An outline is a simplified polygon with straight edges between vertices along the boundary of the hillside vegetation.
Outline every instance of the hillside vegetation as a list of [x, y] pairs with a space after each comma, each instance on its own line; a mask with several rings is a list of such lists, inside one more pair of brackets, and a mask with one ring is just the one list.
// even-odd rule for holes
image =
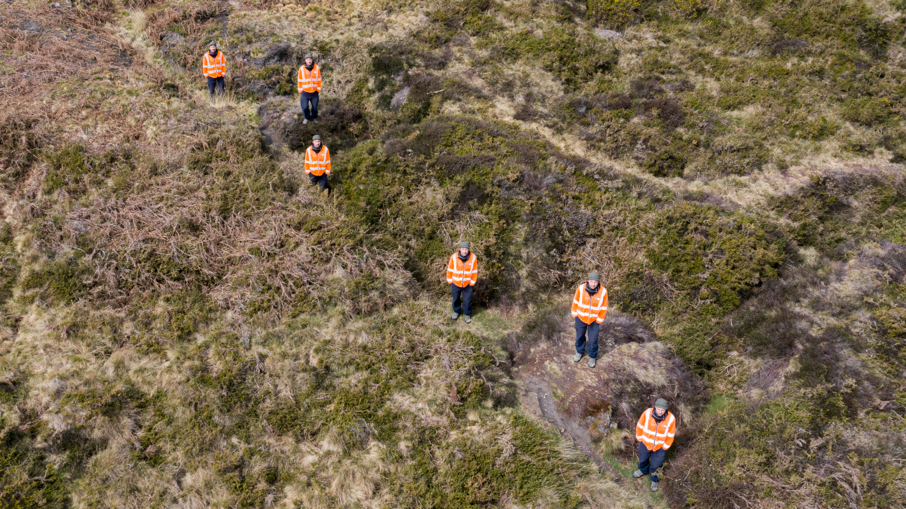
[[[0, 6], [0, 508], [300, 507], [577, 508], [718, 507], [906, 507], [906, 3], [902, 0], [217, 0], [67, 0], [57, 3], [22, 0]], [[680, 421], [658, 494], [634, 478], [634, 420], [659, 397], [668, 397]], [[591, 269], [600, 272], [611, 299], [597, 369], [574, 364], [569, 304], [575, 287]], [[472, 325], [449, 321], [448, 258], [459, 240], [470, 240], [481, 264]], [[320, 122], [303, 124], [296, 86], [298, 65], [312, 51], [325, 75]], [[331, 197], [310, 188], [303, 169], [304, 150], [318, 133], [332, 152]], [[227, 96], [209, 104], [199, 63], [212, 38], [227, 55]]]

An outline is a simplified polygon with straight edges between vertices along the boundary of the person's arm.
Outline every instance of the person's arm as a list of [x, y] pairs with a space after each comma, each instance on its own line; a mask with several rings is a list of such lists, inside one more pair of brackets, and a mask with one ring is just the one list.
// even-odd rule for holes
[[453, 283], [454, 272], [455, 268], [454, 261], [452, 255], [449, 261], [447, 270], [446, 277], [448, 283], [451, 284]]
[[221, 63], [220, 65], [221, 69], [221, 73], [225, 78], [226, 70], [225, 56], [222, 51], [221, 52]]
[[316, 83], [317, 91], [318, 92], [320, 93], [322, 89], [322, 75], [320, 66], [318, 66], [318, 75]]
[[309, 151], [307, 148], [305, 155], [304, 167], [306, 174], [310, 174], [311, 172], [311, 164], [312, 164], [309, 157]]
[[638, 442], [643, 442], [644, 430], [643, 423], [645, 419], [645, 414], [644, 412], [640, 417], [636, 427], [636, 438]]
[[571, 310], [571, 314], [574, 318], [578, 317], [579, 313], [579, 305], [580, 301], [579, 300], [581, 296], [581, 287], [576, 290], [572, 304]]
[[606, 288], [602, 288], [604, 294], [602, 300], [602, 306], [598, 313], [597, 323], [603, 323], [605, 317], [607, 313], [608, 305], [608, 296]]
[[329, 176], [331, 172], [331, 159], [329, 149], [325, 146], [324, 145], [324, 149], [326, 152], [325, 157], [326, 155], [326, 161], [325, 165], [326, 169], [326, 174]]
[[473, 254], [474, 258], [474, 262], [472, 268], [472, 272], [470, 275], [470, 279], [471, 281], [470, 286], [474, 286], [476, 284], [477, 280], [478, 271], [477, 256]]
[[302, 67], [300, 67], [298, 73], [297, 88], [300, 95], [303, 91], [303, 72]]
[[209, 77], [210, 69], [209, 69], [207, 53], [203, 57], [202, 61], [203, 67], [203, 74], [206, 78]]
[[663, 449], [667, 450], [673, 443], [675, 434], [676, 422], [675, 416], [671, 414], [668, 429], [664, 441]]

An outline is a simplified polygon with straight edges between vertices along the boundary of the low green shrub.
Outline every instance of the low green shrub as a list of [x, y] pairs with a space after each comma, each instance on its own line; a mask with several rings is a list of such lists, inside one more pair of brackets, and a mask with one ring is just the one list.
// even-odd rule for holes
[[525, 32], [510, 33], [497, 42], [496, 49], [501, 57], [513, 60], [524, 58], [531, 58], [533, 62], [557, 76], [564, 84], [566, 90], [576, 90], [592, 80], [598, 75], [609, 71], [617, 64], [618, 52], [614, 46], [597, 39], [573, 25], [566, 25], [547, 29], [541, 37]]
[[640, 0], [586, 0], [587, 8], [586, 13], [587, 17], [604, 26], [615, 29], [622, 29], [637, 18], [640, 5]]
[[41, 426], [30, 427], [30, 432], [23, 432], [20, 427], [8, 425], [4, 418], [0, 416], [0, 483], [0, 506], [14, 509], [39, 507], [51, 509], [64, 509], [70, 507], [72, 502], [65, 473], [60, 471], [50, 462], [48, 457], [36, 444], [36, 437], [33, 433]]
[[766, 280], [777, 275], [777, 269], [784, 258], [785, 243], [782, 238], [774, 235], [767, 224], [739, 213], [721, 214], [715, 207], [681, 203], [658, 213], [653, 231], [654, 243], [646, 252], [646, 256], [656, 268], [666, 271], [677, 289], [692, 292], [693, 298], [713, 301], [724, 313], [734, 309], [751, 290]]
[[76, 258], [71, 257], [51, 262], [45, 266], [28, 272], [22, 277], [20, 283], [24, 292], [29, 292], [22, 296], [25, 302], [31, 302], [36, 298], [40, 298], [63, 304], [70, 304], [86, 296], [87, 291], [94, 285], [89, 276], [90, 270]]
[[71, 194], [79, 194], [87, 191], [89, 187], [98, 185], [106, 178], [107, 170], [105, 165], [87, 155], [83, 146], [79, 145], [68, 145], [59, 150], [49, 150], [44, 152], [43, 156], [49, 167], [44, 182], [43, 190], [44, 194], [50, 194], [59, 189], [65, 189]]
[[846, 120], [867, 126], [871, 126], [882, 123], [892, 115], [892, 104], [887, 98], [880, 98], [864, 97], [848, 99], [844, 103], [843, 115]]

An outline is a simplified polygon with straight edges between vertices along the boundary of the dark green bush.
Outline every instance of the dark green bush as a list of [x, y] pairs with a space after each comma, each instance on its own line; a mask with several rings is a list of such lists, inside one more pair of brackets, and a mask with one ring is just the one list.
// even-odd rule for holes
[[667, 149], [660, 150], [653, 152], [647, 156], [643, 163], [643, 167], [651, 174], [660, 177], [682, 176], [686, 165], [686, 159], [682, 153], [678, 153], [673, 150]]
[[646, 251], [648, 259], [658, 268], [667, 272], [677, 289], [694, 292], [693, 297], [712, 300], [725, 312], [737, 307], [744, 296], [767, 279], [776, 276], [778, 267], [784, 258], [784, 241], [780, 238], [772, 238], [768, 225], [738, 213], [722, 214], [714, 207], [682, 203], [662, 211], [656, 219], [654, 232], [655, 244]]
[[633, 21], [639, 16], [640, 2], [637, 0], [586, 0], [587, 11], [586, 16], [597, 23], [610, 28], [621, 29]]

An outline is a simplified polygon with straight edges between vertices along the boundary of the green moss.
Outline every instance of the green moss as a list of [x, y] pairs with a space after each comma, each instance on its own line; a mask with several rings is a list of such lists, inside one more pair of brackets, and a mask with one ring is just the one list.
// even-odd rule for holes
[[98, 186], [107, 175], [107, 167], [99, 161], [91, 158], [87, 155], [83, 146], [79, 145], [68, 145], [59, 150], [44, 151], [43, 156], [49, 167], [44, 180], [43, 193], [50, 194], [59, 189], [65, 189], [72, 194], [86, 192], [90, 186]]
[[620, 29], [636, 19], [641, 3], [637, 0], [586, 0], [587, 9], [586, 16], [598, 23], [611, 28]]
[[668, 147], [653, 152], [647, 156], [643, 163], [643, 167], [651, 174], [660, 177], [682, 176], [687, 163], [687, 161], [682, 152], [673, 147]]
[[[511, 500], [524, 504], [534, 500], [543, 492], [555, 493], [557, 507], [571, 508], [580, 507], [583, 501], [576, 496], [568, 494], [564, 489], [580, 471], [570, 464], [555, 450], [557, 438], [524, 416], [516, 414], [506, 420], [512, 430], [512, 450], [505, 450], [500, 444], [467, 437], [440, 444], [436, 435], [429, 429], [419, 436], [402, 472], [395, 474], [401, 478], [390, 483], [399, 498], [409, 504], [420, 503], [429, 507], [472, 508], [498, 505], [504, 500]], [[445, 460], [440, 467], [431, 457], [441, 457]]]
[[34, 294], [22, 296], [27, 303], [38, 297], [63, 304], [69, 304], [84, 297], [93, 284], [89, 279], [89, 269], [76, 258], [67, 258], [52, 262], [39, 269], [28, 272], [21, 280], [21, 286], [24, 292], [35, 290]]
[[614, 46], [597, 39], [573, 25], [566, 25], [546, 29], [542, 38], [527, 32], [510, 33], [497, 42], [496, 49], [501, 57], [514, 60], [529, 57], [534, 65], [538, 65], [560, 78], [568, 90], [574, 90], [591, 81], [598, 75], [607, 72], [617, 64], [618, 53]]
[[866, 97], [848, 99], [844, 104], [843, 116], [847, 120], [869, 126], [882, 123], [893, 114], [893, 105], [887, 98], [878, 98]]
[[871, 348], [882, 362], [880, 364], [889, 375], [895, 378], [902, 374], [902, 370], [906, 368], [906, 308], [895, 306], [885, 305], [871, 312], [875, 331], [879, 333], [879, 337], [871, 342]]
[[[665, 334], [664, 338], [674, 349], [678, 357], [698, 376], [704, 376], [715, 366], [715, 362], [723, 353], [720, 347], [720, 340], [715, 332], [716, 325], [710, 316], [720, 314], [721, 311], [714, 306], [708, 306], [697, 309], [692, 313], [679, 318], [679, 325]], [[691, 302], [684, 298], [677, 301], [678, 306], [692, 306]]]
[[196, 291], [192, 291], [165, 297], [164, 301], [168, 308], [169, 321], [168, 326], [170, 336], [178, 340], [187, 339], [209, 321], [214, 311], [214, 304], [206, 294]]
[[143, 409], [148, 405], [147, 395], [132, 383], [127, 380], [125, 383], [112, 385], [102, 388], [89, 388], [81, 391], [68, 393], [62, 398], [61, 402], [66, 405], [74, 404], [89, 412], [93, 415], [97, 415], [109, 418], [116, 418], [124, 411], [128, 410]]
[[71, 506], [71, 500], [64, 473], [59, 471], [49, 460], [43, 450], [36, 445], [36, 432], [40, 430], [40, 425], [22, 429], [18, 426], [10, 426], [3, 417], [0, 417], [0, 491], [0, 507], [15, 509], [24, 509], [38, 507], [44, 507], [52, 509], [63, 509]]
[[777, 268], [783, 259], [784, 243], [782, 239], [771, 237], [769, 227], [764, 223], [737, 213], [722, 215], [716, 208], [683, 203], [663, 211], [658, 215], [653, 233], [657, 243], [645, 252], [653, 265], [669, 274], [677, 289], [693, 292], [692, 298], [713, 301], [723, 313], [732, 310], [751, 289], [777, 274]]
[[[18, 257], [5, 255], [6, 249], [0, 248], [0, 253], [5, 254], [0, 260], [0, 305], [7, 302], [13, 296], [13, 290], [18, 280], [20, 270]], [[0, 231], [4, 230], [8, 231], [8, 225], [0, 226]]]

